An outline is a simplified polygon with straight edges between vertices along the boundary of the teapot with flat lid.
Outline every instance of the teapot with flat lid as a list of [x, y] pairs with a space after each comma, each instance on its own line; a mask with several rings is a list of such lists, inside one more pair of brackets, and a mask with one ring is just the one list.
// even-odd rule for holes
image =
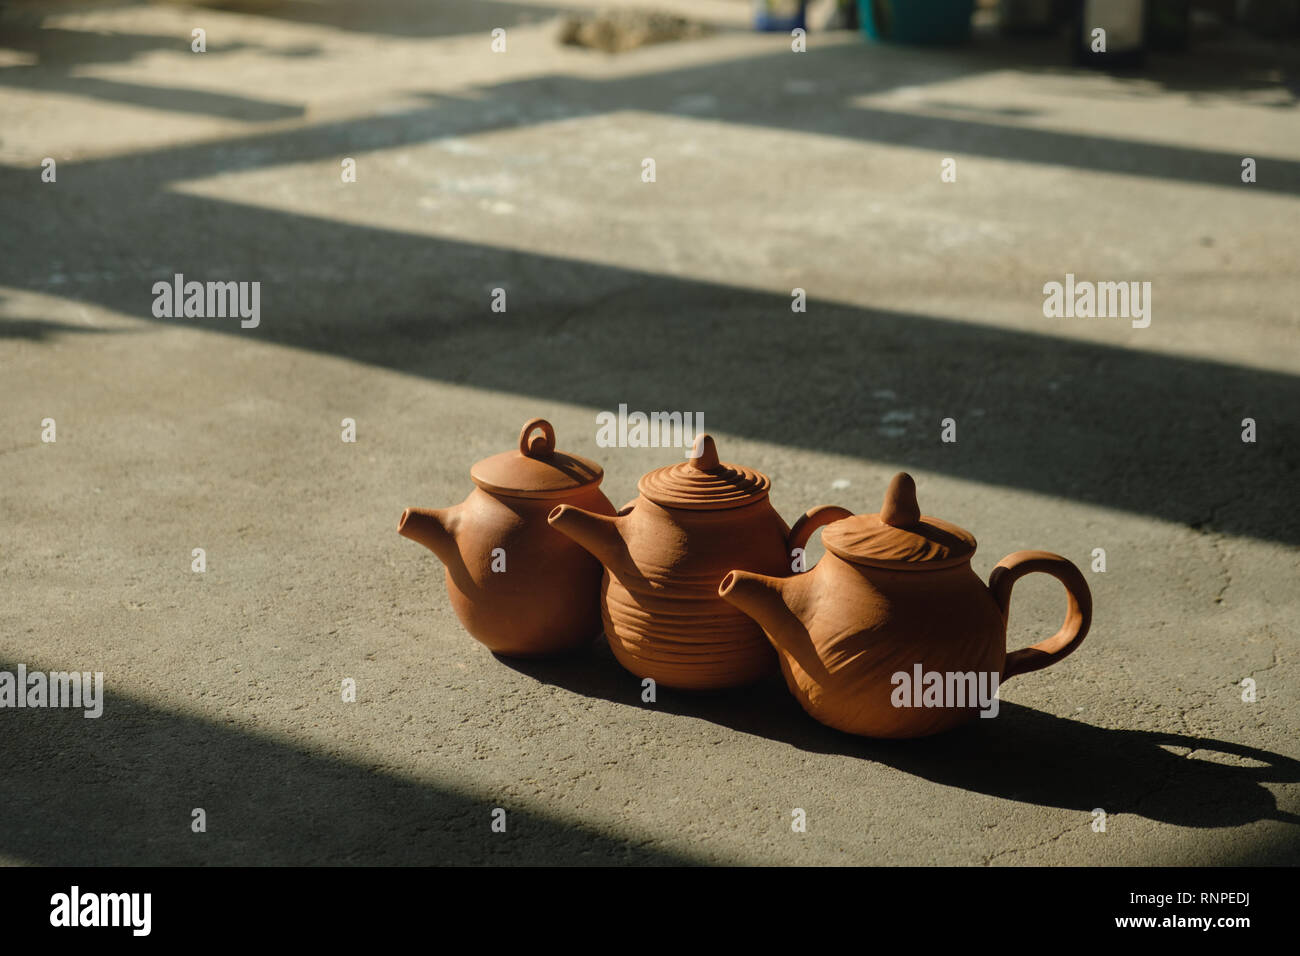
[[580, 506], [594, 514], [613, 515], [615, 509], [599, 488], [604, 472], [596, 462], [557, 450], [553, 425], [541, 418], [524, 423], [517, 448], [483, 459], [471, 468], [470, 476], [476, 487], [462, 503], [446, 509], [406, 508], [399, 522], [397, 532], [430, 548], [444, 564], [451, 605], [467, 631], [494, 652], [511, 656], [541, 656], [568, 651], [593, 640], [600, 629], [599, 608], [600, 565], [589, 553], [547, 525], [547, 516], [560, 502]]
[[[873, 737], [915, 737], [941, 732], [980, 715], [995, 716], [997, 687], [1011, 677], [1054, 664], [1078, 648], [1089, 630], [1092, 604], [1089, 588], [1079, 569], [1064, 557], [1045, 551], [1018, 551], [1000, 561], [986, 586], [969, 566], [977, 544], [972, 534], [947, 521], [920, 513], [914, 479], [902, 472], [893, 478], [879, 514], [842, 515], [823, 530], [824, 556], [813, 569], [793, 577], [767, 576], [740, 568], [727, 575], [718, 588], [722, 598], [760, 623], [779, 655], [783, 674], [792, 693], [815, 719], [843, 731]], [[1038, 571], [1054, 576], [1067, 588], [1066, 620], [1056, 635], [1031, 647], [1006, 653], [1006, 633], [1011, 586], [1023, 575]], [[794, 537], [809, 533], [796, 525]]]

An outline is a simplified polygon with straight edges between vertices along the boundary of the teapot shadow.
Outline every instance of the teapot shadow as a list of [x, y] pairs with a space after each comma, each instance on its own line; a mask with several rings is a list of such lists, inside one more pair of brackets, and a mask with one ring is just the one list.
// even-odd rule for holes
[[878, 740], [848, 735], [816, 723], [795, 701], [779, 676], [729, 692], [695, 693], [658, 688], [655, 703], [641, 702], [642, 681], [619, 668], [603, 639], [589, 650], [557, 659], [497, 659], [517, 672], [577, 694], [640, 708], [702, 719], [741, 732], [779, 741], [809, 752], [841, 755], [883, 764], [932, 782], [1009, 800], [1088, 813], [1100, 807], [1109, 815], [1124, 813], [1182, 827], [1222, 828], [1268, 819], [1300, 824], [1300, 816], [1281, 810], [1265, 783], [1300, 783], [1300, 760], [1227, 741], [1170, 732], [1102, 728], [1003, 700], [996, 719], [978, 719], [945, 734], [908, 740]]

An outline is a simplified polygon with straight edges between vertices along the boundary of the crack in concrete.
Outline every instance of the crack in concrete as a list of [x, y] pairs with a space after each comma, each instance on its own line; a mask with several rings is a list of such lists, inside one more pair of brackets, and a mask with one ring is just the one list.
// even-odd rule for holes
[[1195, 522], [1190, 523], [1189, 527], [1208, 538], [1210, 547], [1218, 561], [1224, 581], [1213, 601], [1216, 605], [1223, 603], [1226, 593], [1232, 583], [1232, 573], [1226, 556], [1221, 549], [1225, 536], [1215, 529], [1220, 511], [1230, 503], [1232, 498], [1210, 506], [1208, 516]]
[[587, 302], [582, 303], [564, 312], [553, 322], [548, 330], [551, 335], [559, 333], [575, 318], [591, 311], [603, 308], [610, 302], [621, 296], [634, 287], [631, 283], [621, 285], [614, 289]]
[[[1270, 626], [1264, 626], [1263, 633], [1272, 644], [1272, 660], [1268, 665], [1247, 671], [1243, 678], [1234, 679], [1226, 683], [1218, 685], [1214, 690], [1240, 689], [1241, 680], [1269, 671], [1278, 666], [1281, 661], [1280, 650], [1280, 642]], [[1179, 716], [1186, 726], [1186, 715], [1191, 712], [1207, 706], [1215, 699], [1212, 693], [1206, 700], [1185, 707], [1179, 711]]]
[[[1077, 829], [1077, 825], [1070, 825], [1053, 836], [1026, 847], [1015, 847], [995, 852], [984, 859], [981, 865], [990, 866], [992, 861], [1000, 857], [1016, 853], [1025, 853], [1058, 841], [1062, 837], [1073, 830]], [[1110, 819], [1109, 813], [1106, 819]]]
[[[1279, 664], [1281, 659], [1279, 651], [1280, 645], [1279, 641], [1272, 631], [1271, 627], [1264, 627], [1264, 634], [1269, 638], [1272, 643], [1272, 661], [1269, 665], [1250, 672], [1248, 676], [1251, 676], [1271, 670]], [[1239, 683], [1232, 686], [1239, 686]]]
[[[1156, 795], [1166, 790], [1174, 780], [1181, 768], [1180, 761], [1175, 761], [1170, 764], [1169, 769], [1164, 778], [1147, 791], [1137, 796], [1132, 802], [1132, 811], [1136, 816], [1139, 807]], [[1192, 754], [1203, 748], [1197, 747], [1190, 747], [1187, 752], [1181, 756], [1180, 760], [1185, 762]]]
[[10, 448], [0, 450], [0, 455], [10, 454], [11, 453], [20, 451], [39, 447], [43, 443], [37, 442], [35, 443], [15, 446]]

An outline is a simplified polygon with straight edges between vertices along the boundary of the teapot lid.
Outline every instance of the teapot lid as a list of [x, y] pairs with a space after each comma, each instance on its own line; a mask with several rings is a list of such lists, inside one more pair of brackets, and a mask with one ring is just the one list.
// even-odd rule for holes
[[[483, 490], [492, 494], [523, 498], [548, 498], [565, 496], [582, 487], [599, 484], [603, 477], [601, 466], [585, 458], [555, 450], [555, 431], [548, 421], [537, 418], [526, 422], [521, 431], [518, 449], [505, 452], [483, 459], [472, 466], [470, 474], [473, 481]], [[531, 436], [539, 428], [543, 434]]]
[[692, 449], [692, 457], [675, 465], [665, 466], [647, 473], [638, 481], [638, 489], [646, 498], [664, 507], [692, 510], [721, 510], [739, 507], [759, 501], [769, 493], [770, 481], [766, 475], [738, 465], [719, 462], [713, 437], [702, 433], [696, 437]]
[[955, 566], [970, 559], [976, 548], [976, 540], [969, 532], [951, 523], [921, 513], [917, 502], [915, 482], [909, 474], [899, 473], [891, 481], [879, 514], [857, 515], [833, 522], [823, 530], [823, 545], [839, 557], [856, 564], [896, 570], [931, 570]]

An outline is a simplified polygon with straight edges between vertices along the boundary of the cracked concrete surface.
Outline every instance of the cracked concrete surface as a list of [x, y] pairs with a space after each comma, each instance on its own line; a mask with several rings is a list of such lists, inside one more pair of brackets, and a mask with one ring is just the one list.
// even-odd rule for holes
[[[342, 17], [337, 4], [270, 4], [262, 14], [115, 4], [10, 4], [0, 22], [0, 581], [0, 668], [103, 670], [109, 697], [101, 720], [48, 711], [0, 711], [0, 858], [12, 863], [278, 863], [1227, 864], [1300, 862], [1296, 636], [1298, 551], [1300, 126], [1296, 122], [1293, 49], [1228, 43], [1127, 78], [1072, 72], [1050, 46], [982, 38], [966, 51], [906, 51], [815, 33], [797, 56], [784, 38], [745, 33], [746, 3], [659, 4], [717, 22], [714, 36], [610, 57], [555, 44], [555, 17], [590, 4], [373, 2], [369, 17]], [[616, 505], [673, 452], [595, 447], [595, 413], [618, 407], [702, 411], [724, 458], [764, 470], [786, 520], [819, 503], [873, 512], [895, 470], [916, 475], [922, 507], [975, 533], [977, 573], [1022, 547], [1059, 551], [1087, 570], [1102, 547], [1108, 569], [1087, 574], [1097, 608], [1091, 636], [1067, 662], [1006, 684], [1000, 717], [930, 741], [877, 742], [840, 736], [808, 720], [778, 681], [717, 697], [662, 693], [653, 705], [601, 644], [564, 661], [497, 660], [464, 634], [449, 607], [436, 559], [393, 531], [403, 506], [449, 506], [468, 494], [471, 463], [511, 446], [526, 418], [549, 417], [564, 448], [601, 461]], [[262, 325], [152, 318], [151, 285], [172, 275], [263, 282]], [[1153, 282], [1153, 324], [1043, 318], [1041, 286], [1065, 275]], [[1019, 648], [1055, 631], [1062, 610], [1058, 584], [1031, 576], [1016, 585], [1009, 642]], [[1240, 156], [1259, 158], [1259, 183], [1239, 183]], [[490, 54], [488, 29], [509, 27], [508, 53]], [[189, 53], [191, 27], [208, 29], [209, 53]], [[939, 419], [958, 419], [958, 443], [939, 443]], [[357, 158], [357, 183], [340, 183], [341, 158]], [[1240, 442], [1241, 418], [1258, 420], [1258, 443]], [[790, 313], [792, 288], [807, 289], [808, 313]], [[508, 313], [489, 311], [494, 287], [508, 289]], [[952, 156], [959, 181], [940, 183], [939, 161]], [[57, 159], [57, 183], [40, 183], [43, 157]], [[657, 159], [657, 183], [639, 181], [643, 157]], [[489, 831], [494, 807], [507, 809], [508, 833]], [[357, 420], [357, 444], [340, 442], [342, 418]], [[207, 810], [208, 833], [189, 831], [193, 808]], [[44, 417], [57, 420], [57, 443], [39, 441]], [[807, 811], [807, 833], [791, 832], [792, 809]], [[206, 549], [207, 572], [189, 570], [194, 547]], [[340, 700], [342, 679], [356, 680], [357, 702]]]

